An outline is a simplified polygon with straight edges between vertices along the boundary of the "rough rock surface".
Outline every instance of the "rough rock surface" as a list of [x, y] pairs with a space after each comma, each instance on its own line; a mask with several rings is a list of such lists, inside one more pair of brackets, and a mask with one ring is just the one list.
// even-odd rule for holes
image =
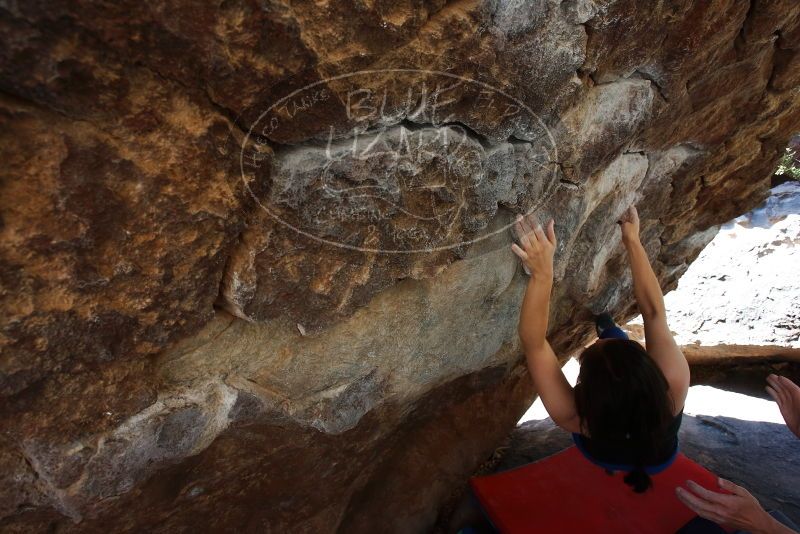
[[560, 243], [551, 321], [553, 346], [565, 354], [587, 338], [590, 313], [609, 308], [629, 318], [633, 300], [614, 221], [630, 201], [640, 205], [644, 239], [663, 286], [671, 288], [721, 224], [763, 200], [771, 172], [790, 134], [800, 130], [800, 5], [793, 1], [710, 1], [582, 0], [379, 2], [240, 2], [214, 4], [187, 2], [0, 2], [0, 317], [0, 528], [9, 531], [170, 531], [194, 528], [303, 532], [426, 531], [435, 521], [439, 506], [507, 432], [533, 398], [515, 335], [516, 314], [525, 279], [508, 248], [513, 213], [530, 211], [557, 218]]
[[[780, 510], [796, 523], [800, 520], [800, 490], [796, 483], [797, 474], [800, 470], [800, 450], [797, 439], [784, 424], [759, 421], [750, 421], [727, 417], [692, 416], [684, 415], [679, 437], [681, 450], [684, 454], [716, 474], [747, 488], [767, 510]], [[548, 419], [526, 422], [513, 431], [495, 470], [501, 471], [541, 459], [573, 445], [571, 436]]]

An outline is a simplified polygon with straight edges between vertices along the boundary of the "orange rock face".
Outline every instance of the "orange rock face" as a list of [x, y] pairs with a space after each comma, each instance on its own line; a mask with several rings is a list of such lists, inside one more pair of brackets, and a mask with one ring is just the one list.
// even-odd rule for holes
[[716, 225], [748, 210], [764, 197], [775, 163], [789, 136], [800, 129], [800, 6], [795, 2], [684, 1], [655, 6], [644, 0], [501, 2], [253, 2], [242, 0], [215, 5], [189, 2], [25, 2], [0, 6], [0, 396], [0, 528], [10, 531], [171, 531], [191, 528], [302, 532], [426, 531], [435, 521], [440, 506], [512, 426], [534, 395], [519, 350], [515, 325], [525, 278], [509, 250], [509, 224], [520, 211], [556, 218], [559, 241], [550, 341], [563, 353], [586, 342], [590, 314], [605, 309], [630, 317], [634, 303], [614, 221], [631, 201], [639, 204], [644, 241], [664, 287], [672, 286], [712, 236]]

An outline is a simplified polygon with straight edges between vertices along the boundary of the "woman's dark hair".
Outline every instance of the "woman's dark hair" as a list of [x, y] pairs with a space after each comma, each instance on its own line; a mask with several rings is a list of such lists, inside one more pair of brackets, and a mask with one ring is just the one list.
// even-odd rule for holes
[[633, 446], [633, 457], [631, 462], [636, 468], [627, 474], [625, 481], [637, 492], [643, 492], [653, 484], [644, 469], [645, 464], [664, 452], [660, 450], [668, 426], [673, 418], [673, 404], [668, 393], [669, 385], [659, 367], [640, 344], [631, 340], [609, 339], [592, 345], [583, 351], [580, 357], [581, 366], [575, 390], [576, 407], [583, 431], [588, 433], [590, 439], [599, 443], [616, 444], [621, 447]]

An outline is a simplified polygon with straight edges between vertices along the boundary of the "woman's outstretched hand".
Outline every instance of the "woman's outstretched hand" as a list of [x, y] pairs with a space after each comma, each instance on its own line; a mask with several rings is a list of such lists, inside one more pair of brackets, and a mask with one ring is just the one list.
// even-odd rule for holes
[[623, 243], [636, 242], [639, 238], [639, 219], [638, 212], [635, 206], [631, 205], [621, 216], [617, 223], [621, 226], [622, 236]]
[[545, 231], [532, 215], [525, 217], [519, 215], [515, 224], [515, 230], [521, 245], [512, 244], [512, 250], [523, 262], [534, 278], [553, 277], [553, 261], [555, 249], [557, 244], [554, 229], [554, 222], [551, 218]]
[[800, 439], [800, 386], [796, 385], [789, 379], [785, 377], [772, 374], [767, 377], [768, 386], [766, 388], [769, 395], [776, 401], [788, 428]]

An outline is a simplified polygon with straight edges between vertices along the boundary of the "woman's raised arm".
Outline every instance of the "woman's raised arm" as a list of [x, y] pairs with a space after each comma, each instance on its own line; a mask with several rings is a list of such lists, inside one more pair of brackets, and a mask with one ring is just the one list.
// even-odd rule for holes
[[673, 414], [677, 415], [683, 408], [690, 381], [690, 373], [687, 361], [674, 339], [668, 326], [663, 296], [658, 280], [651, 266], [646, 252], [639, 239], [639, 221], [637, 209], [632, 205], [623, 215], [619, 222], [622, 232], [622, 239], [628, 255], [633, 279], [635, 296], [644, 324], [647, 351], [663, 373], [669, 385], [669, 392], [674, 404]]
[[546, 233], [532, 217], [526, 218], [519, 216], [515, 227], [521, 245], [512, 244], [512, 250], [525, 264], [531, 274], [522, 303], [518, 331], [526, 357], [528, 367], [533, 383], [549, 414], [555, 423], [566, 430], [576, 433], [580, 432], [580, 424], [576, 409], [573, 390], [563, 373], [555, 355], [546, 339], [549, 311], [549, 304], [553, 280], [553, 260], [556, 244], [553, 219], [549, 222]]

